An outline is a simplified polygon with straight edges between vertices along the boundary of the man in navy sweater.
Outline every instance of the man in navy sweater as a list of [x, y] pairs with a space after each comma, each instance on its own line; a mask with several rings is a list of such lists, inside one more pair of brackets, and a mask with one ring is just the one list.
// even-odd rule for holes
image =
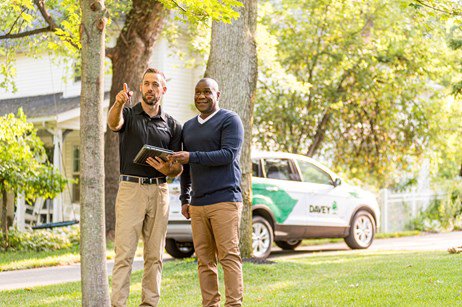
[[220, 306], [220, 294], [218, 290], [217, 259], [223, 267], [224, 275], [226, 301], [225, 306], [241, 306], [243, 297], [242, 262], [239, 249], [239, 227], [242, 209], [242, 197], [240, 185], [241, 175], [239, 161], [244, 135], [243, 125], [238, 115], [231, 111], [219, 108], [218, 102], [220, 95], [217, 82], [209, 78], [203, 78], [197, 84], [195, 90], [195, 106], [200, 111], [200, 115], [186, 122], [183, 128], [182, 137], [184, 151], [174, 153], [173, 158], [185, 165], [181, 178], [181, 190], [182, 214], [191, 221], [194, 246], [198, 260], [198, 270], [201, 289], [203, 306]]

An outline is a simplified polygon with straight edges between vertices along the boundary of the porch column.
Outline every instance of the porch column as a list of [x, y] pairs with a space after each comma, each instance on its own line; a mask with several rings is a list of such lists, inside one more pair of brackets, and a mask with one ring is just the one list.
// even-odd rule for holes
[[[64, 173], [63, 170], [62, 152], [63, 138], [63, 131], [60, 129], [55, 129], [53, 132], [53, 140], [54, 146], [53, 163], [55, 168], [62, 174]], [[53, 217], [52, 222], [59, 222], [63, 221], [63, 196], [61, 192], [57, 197], [53, 199]]]
[[22, 193], [17, 195], [16, 200], [16, 213], [14, 219], [14, 223], [18, 229], [18, 230], [23, 231], [25, 231], [25, 202], [24, 193], [23, 195]]

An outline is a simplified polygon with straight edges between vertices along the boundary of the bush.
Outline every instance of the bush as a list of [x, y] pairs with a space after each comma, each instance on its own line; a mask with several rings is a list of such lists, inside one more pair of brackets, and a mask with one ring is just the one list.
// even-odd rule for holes
[[448, 192], [446, 198], [439, 200], [434, 200], [425, 211], [421, 212], [412, 223], [415, 230], [426, 231], [436, 232], [445, 231], [462, 230], [462, 183], [459, 182], [451, 185], [447, 190]]
[[[9, 240], [9, 250], [16, 251], [50, 251], [62, 249], [66, 249], [79, 246], [80, 236], [80, 231], [79, 227], [71, 227], [65, 228], [51, 230], [39, 230], [22, 232], [11, 228], [8, 234]], [[0, 241], [3, 241], [3, 234], [0, 230]], [[0, 247], [0, 251], [4, 251], [3, 247]]]

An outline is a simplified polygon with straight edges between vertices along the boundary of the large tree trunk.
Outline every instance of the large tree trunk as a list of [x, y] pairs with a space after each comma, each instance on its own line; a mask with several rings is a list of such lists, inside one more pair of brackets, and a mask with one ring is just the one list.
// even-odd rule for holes
[[220, 106], [235, 111], [241, 117], [245, 131], [245, 136], [241, 158], [242, 178], [242, 187], [244, 202], [240, 233], [241, 237], [240, 247], [242, 256], [247, 258], [252, 256], [252, 213], [251, 178], [252, 174], [251, 155], [251, 146], [253, 119], [253, 110], [257, 78], [257, 60], [255, 36], [257, 12], [257, 0], [243, 0], [244, 7], [239, 8], [240, 18], [230, 25], [218, 22], [213, 22], [212, 29], [211, 49], [205, 76], [213, 78], [219, 83], [221, 93]]
[[[116, 95], [123, 87], [123, 83], [127, 83], [130, 89], [135, 92], [135, 97], [132, 97], [132, 105], [136, 104], [138, 100], [139, 86], [141, 83], [142, 74], [148, 66], [153, 50], [155, 42], [157, 41], [162, 30], [167, 12], [161, 3], [154, 1], [133, 0], [133, 7], [128, 14], [124, 27], [120, 34], [115, 47], [111, 49], [107, 56], [112, 60], [112, 66], [113, 74], [110, 95], [110, 106], [112, 106]], [[115, 200], [118, 188], [119, 166], [119, 157], [118, 134], [108, 131], [105, 136], [105, 170], [106, 174], [105, 189], [106, 200], [105, 204], [106, 212], [106, 234], [109, 239], [113, 239], [115, 227]]]
[[1, 227], [3, 234], [3, 240], [2, 245], [3, 243], [3, 247], [6, 251], [8, 248], [8, 241], [9, 243], [8, 235], [8, 231], [7, 212], [7, 193], [5, 189], [1, 189], [2, 195], [2, 203], [1, 222]]
[[104, 46], [106, 19], [105, 14], [104, 0], [80, 0], [82, 14], [81, 35], [82, 51], [81, 49], [82, 67], [81, 107], [80, 120], [81, 125], [80, 134], [82, 152], [81, 167], [81, 235], [81, 266], [82, 306], [110, 306], [108, 281], [106, 267], [106, 254], [104, 212], [104, 141], [103, 124], [104, 72]]

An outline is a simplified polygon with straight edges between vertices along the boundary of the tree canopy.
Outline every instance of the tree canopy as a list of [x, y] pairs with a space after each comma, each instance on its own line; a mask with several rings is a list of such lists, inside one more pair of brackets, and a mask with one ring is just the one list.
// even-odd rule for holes
[[[0, 4], [0, 18], [2, 22], [0, 26], [0, 57], [6, 59], [0, 63], [0, 87], [15, 91], [17, 86], [14, 82], [15, 70], [14, 65], [17, 54], [25, 51], [30, 56], [36, 56], [49, 53], [66, 60], [72, 60], [78, 62], [80, 56], [79, 51], [81, 47], [79, 30], [80, 32], [81, 13], [78, 1], [68, 0], [6, 0]], [[229, 23], [240, 16], [234, 8], [242, 6], [242, 2], [235, 0], [177, 0], [151, 1], [163, 4], [165, 8], [177, 11], [176, 18], [195, 24], [208, 20], [214, 20]], [[109, 19], [107, 30], [107, 45], [112, 45], [116, 36], [120, 33], [126, 17], [133, 5], [133, 1], [126, 0], [122, 1], [106, 0], [107, 15]]]
[[374, 0], [362, 1], [283, 1], [266, 1], [260, 11], [260, 76], [255, 115], [255, 140], [265, 149], [281, 150], [319, 157], [352, 176], [383, 186], [395, 184], [396, 174], [410, 171], [411, 163], [429, 147], [431, 137], [442, 132], [432, 129], [432, 123], [439, 119], [448, 105], [449, 88], [459, 76], [457, 69], [458, 55], [447, 46], [448, 33], [447, 22], [432, 16], [425, 16], [407, 2]]

